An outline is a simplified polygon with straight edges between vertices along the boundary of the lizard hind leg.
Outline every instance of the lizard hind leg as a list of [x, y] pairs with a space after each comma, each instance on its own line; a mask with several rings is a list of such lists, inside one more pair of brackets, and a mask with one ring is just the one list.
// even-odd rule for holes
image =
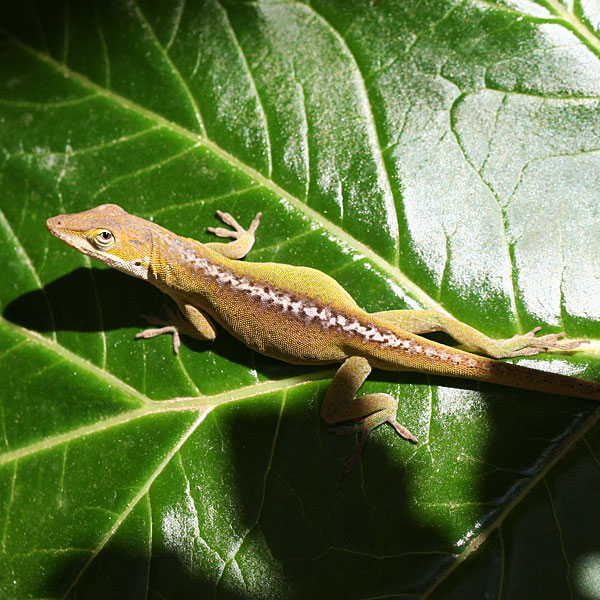
[[409, 310], [381, 311], [373, 314], [407, 331], [418, 334], [442, 331], [449, 335], [472, 351], [480, 352], [494, 358], [501, 358], [536, 355], [549, 349], [555, 349], [561, 351], [574, 349], [590, 341], [585, 339], [573, 340], [563, 340], [565, 333], [549, 334], [535, 337], [541, 328], [537, 327], [525, 334], [519, 334], [507, 339], [493, 339], [472, 327], [437, 311]]
[[355, 398], [356, 393], [371, 372], [371, 366], [366, 358], [354, 356], [347, 359], [339, 369], [326, 393], [321, 409], [321, 415], [324, 421], [331, 424], [352, 420], [358, 421], [355, 425], [337, 427], [331, 430], [340, 435], [361, 432], [358, 448], [344, 464], [338, 476], [338, 480], [351, 471], [357, 463], [368, 435], [373, 429], [386, 422], [393, 426], [397, 433], [406, 440], [416, 443], [416, 439], [409, 430], [396, 421], [397, 400], [388, 394], [382, 393], [368, 394]]

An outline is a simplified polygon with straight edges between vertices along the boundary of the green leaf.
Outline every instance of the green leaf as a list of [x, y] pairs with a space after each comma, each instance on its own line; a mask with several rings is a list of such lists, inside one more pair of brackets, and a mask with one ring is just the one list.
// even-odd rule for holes
[[0, 241], [3, 271], [0, 289], [0, 597], [133, 598], [597, 597], [599, 560], [600, 433], [596, 403], [412, 373], [374, 372], [363, 389], [388, 392], [401, 399], [398, 417], [421, 441], [414, 447], [383, 426], [370, 436], [358, 467], [338, 485], [335, 476], [358, 440], [332, 435], [319, 418], [319, 406], [333, 370], [288, 365], [255, 354], [221, 330], [214, 344], [186, 340], [178, 357], [166, 337], [135, 342], [145, 314], [164, 316], [164, 298], [154, 287], [97, 265], [49, 236], [45, 219], [110, 201], [186, 236], [209, 242], [216, 209], [227, 210], [247, 225], [258, 210], [264, 214], [251, 260], [309, 265], [333, 275], [368, 311], [418, 307], [445, 311], [497, 338], [540, 326], [593, 340], [582, 352], [519, 361], [537, 368], [599, 379], [600, 324], [600, 71], [599, 6], [594, 0], [383, 2], [314, 0], [307, 2], [200, 0], [79, 2], [4, 3], [0, 11]]

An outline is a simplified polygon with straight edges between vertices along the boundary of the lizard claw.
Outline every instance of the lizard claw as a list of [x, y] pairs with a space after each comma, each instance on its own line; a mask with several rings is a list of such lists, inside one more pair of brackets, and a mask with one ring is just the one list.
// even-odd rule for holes
[[563, 350], [570, 350], [578, 347], [582, 344], [590, 343], [590, 341], [586, 339], [573, 340], [568, 342], [560, 341], [566, 338], [566, 333], [562, 332], [535, 337], [536, 333], [541, 330], [541, 327], [536, 327], [525, 336], [531, 338], [530, 343], [541, 350], [552, 348]]
[[396, 421], [392, 419], [388, 419], [387, 423], [390, 423], [398, 434], [404, 439], [417, 445], [418, 440], [407, 428], [400, 424]]
[[158, 327], [155, 328], [147, 329], [140, 332], [135, 335], [135, 339], [149, 339], [164, 334], [171, 334], [173, 337], [173, 350], [175, 354], [178, 354], [181, 343], [179, 329], [176, 323], [178, 319], [178, 315], [168, 306], [165, 306], [168, 319], [164, 320], [151, 315], [141, 315], [141, 317], [149, 323]]
[[[354, 468], [359, 459], [366, 439], [369, 433], [374, 428], [364, 423], [365, 419], [361, 419], [354, 425], [339, 426], [334, 428], [330, 428], [327, 430], [340, 435], [345, 435], [362, 432], [358, 446], [356, 450], [346, 461], [342, 466], [337, 477], [338, 482]], [[419, 440], [405, 427], [392, 418], [388, 418], [385, 422], [388, 422], [403, 439], [416, 444]]]
[[248, 229], [248, 233], [252, 235], [253, 234], [255, 233], [259, 225], [261, 216], [262, 216], [262, 212], [258, 212], [251, 223]]
[[541, 329], [541, 327], [536, 327], [529, 332], [521, 335], [516, 335], [505, 341], [507, 346], [513, 350], [503, 355], [507, 357], [526, 356], [530, 356], [538, 354], [549, 349], [553, 349], [565, 351], [574, 349], [583, 344], [591, 343], [586, 339], [581, 339], [569, 341], [563, 341], [566, 336], [566, 332], [561, 332], [553, 334], [547, 334], [536, 338], [536, 335]]
[[145, 330], [138, 333], [135, 336], [136, 339], [148, 339], [164, 334], [172, 334], [173, 338], [173, 349], [175, 354], [179, 353], [180, 344], [181, 344], [179, 332], [176, 326], [172, 325], [167, 325], [167, 326]]
[[351, 472], [356, 465], [359, 459], [360, 455], [360, 450], [357, 450], [345, 461], [340, 470], [337, 476], [336, 480], [339, 486], [341, 481], [347, 474]]
[[256, 215], [247, 231], [244, 229], [231, 214], [217, 210], [217, 216], [226, 224], [233, 228], [233, 231], [220, 227], [215, 228], [209, 226], [208, 231], [220, 237], [226, 237], [236, 239], [238, 239], [248, 234], [253, 235], [258, 227], [262, 213], [260, 212]]

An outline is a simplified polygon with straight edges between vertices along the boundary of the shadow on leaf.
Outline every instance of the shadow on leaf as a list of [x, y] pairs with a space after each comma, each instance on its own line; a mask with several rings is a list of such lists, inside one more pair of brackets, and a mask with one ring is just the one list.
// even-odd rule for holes
[[[15, 324], [40, 333], [55, 331], [99, 332], [135, 328], [140, 331], [152, 326], [142, 317], [146, 314], [167, 320], [166, 307], [169, 303], [177, 310], [167, 295], [148, 283], [123, 274], [113, 269], [87, 268], [82, 267], [49, 283], [41, 290], [36, 290], [22, 295], [8, 304], [3, 314], [4, 318]], [[244, 346], [220, 327], [215, 342], [197, 340], [184, 335], [181, 339], [183, 344], [196, 352], [202, 352], [208, 349], [231, 361], [253, 369], [257, 368], [270, 378], [289, 377], [315, 368], [289, 365], [276, 360], [256, 355], [253, 360], [249, 351], [239, 352]], [[136, 343], [132, 334], [131, 342]]]
[[[338, 485], [336, 475], [346, 454], [355, 449], [355, 437], [340, 438], [325, 432], [326, 425], [319, 423], [318, 402], [306, 404], [306, 399], [292, 391], [285, 398], [285, 411], [279, 412], [283, 396], [223, 406], [208, 417], [204, 428], [194, 433], [181, 452], [180, 460], [171, 461], [93, 560], [81, 555], [63, 562], [44, 591], [48, 595], [63, 595], [77, 581], [66, 598], [131, 598], [168, 599], [227, 598], [233, 600], [281, 598], [348, 598], [386, 596], [418, 597], [429, 582], [445, 572], [456, 558], [442, 527], [421, 520], [413, 502], [415, 475], [408, 444], [403, 453], [392, 455], [380, 439], [369, 440], [362, 463]], [[219, 452], [214, 445], [221, 438]], [[211, 460], [201, 460], [211, 452]]]

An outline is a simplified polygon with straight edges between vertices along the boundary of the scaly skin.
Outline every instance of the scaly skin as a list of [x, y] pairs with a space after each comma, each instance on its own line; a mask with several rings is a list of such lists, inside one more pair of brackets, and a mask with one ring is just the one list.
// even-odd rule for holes
[[[368, 432], [384, 422], [389, 422], [403, 438], [416, 442], [416, 438], [395, 420], [397, 401], [386, 393], [354, 397], [373, 367], [389, 370], [409, 370], [471, 379], [543, 392], [600, 400], [600, 384], [593, 382], [512, 365], [440, 344], [422, 337], [418, 333], [443, 330], [468, 347], [497, 358], [536, 354], [549, 348], [565, 350], [575, 348], [587, 340], [561, 341], [562, 334], [534, 337], [538, 330], [506, 340], [493, 340], [467, 325], [433, 311], [388, 311], [370, 314], [363, 310], [334, 279], [315, 269], [275, 263], [256, 263], [239, 261], [251, 250], [260, 213], [246, 232], [228, 213], [217, 213], [232, 229], [209, 229], [219, 237], [234, 237], [234, 242], [202, 244], [192, 239], [181, 237], [158, 225], [130, 214], [115, 205], [102, 205], [88, 211], [49, 218], [46, 225], [53, 235], [86, 255], [136, 277], [147, 280], [172, 297], [178, 305], [184, 318], [174, 316], [175, 325], [152, 320], [160, 328], [143, 331], [137, 337], [147, 338], [166, 333], [172, 334], [175, 352], [179, 347], [179, 332], [206, 340], [213, 340], [217, 332], [211, 318], [253, 350], [290, 363], [303, 364], [343, 363], [327, 392], [321, 414], [328, 423], [360, 419], [358, 427], [363, 433], [359, 449], [342, 468], [342, 475], [354, 467]], [[340, 433], [355, 431], [356, 427], [337, 428]]]

